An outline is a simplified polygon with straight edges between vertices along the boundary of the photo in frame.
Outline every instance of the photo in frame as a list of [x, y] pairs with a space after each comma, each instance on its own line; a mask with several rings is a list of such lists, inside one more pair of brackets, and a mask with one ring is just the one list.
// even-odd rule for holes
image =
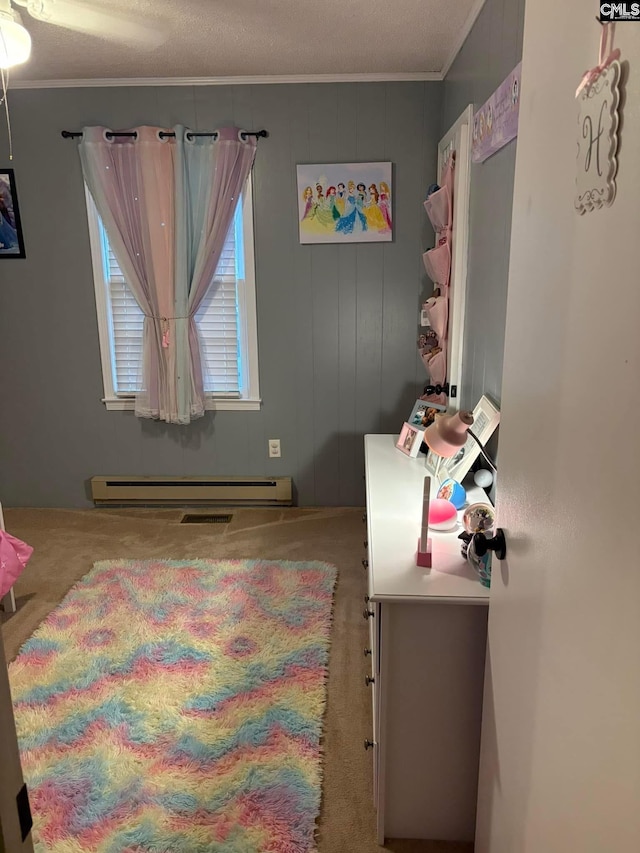
[[14, 173], [14, 169], [0, 169], [0, 258], [25, 258], [25, 249], [22, 231]]
[[419, 398], [415, 403], [410, 416], [407, 421], [410, 425], [425, 429], [434, 421], [436, 415], [446, 411], [447, 407], [444, 405], [427, 401]]
[[[461, 483], [480, 454], [480, 448], [470, 435], [464, 445], [452, 458], [441, 458], [429, 450], [425, 463], [426, 469], [441, 483], [448, 479], [454, 480]], [[473, 411], [474, 424], [471, 429], [484, 447], [489, 440], [500, 422], [500, 411], [487, 396], [483, 395]]]
[[396, 444], [396, 448], [406, 455], [413, 458], [417, 457], [424, 437], [425, 430], [405, 422], [401, 431], [400, 435]]
[[393, 233], [392, 214], [392, 162], [372, 162], [367, 163], [317, 164], [302, 164], [297, 166], [297, 184], [299, 239], [301, 244], [374, 242], [387, 242], [392, 240]]

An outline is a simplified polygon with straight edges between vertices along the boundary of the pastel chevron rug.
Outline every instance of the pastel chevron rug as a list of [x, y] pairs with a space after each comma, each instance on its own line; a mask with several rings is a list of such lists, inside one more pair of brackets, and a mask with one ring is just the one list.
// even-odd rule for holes
[[147, 850], [156, 853], [305, 853], [315, 850], [314, 834], [321, 798], [321, 733], [325, 696], [335, 567], [319, 562], [156, 560], [100, 562], [79, 582], [26, 643], [10, 670], [21, 752], [33, 810], [35, 850], [51, 853], [140, 853]]

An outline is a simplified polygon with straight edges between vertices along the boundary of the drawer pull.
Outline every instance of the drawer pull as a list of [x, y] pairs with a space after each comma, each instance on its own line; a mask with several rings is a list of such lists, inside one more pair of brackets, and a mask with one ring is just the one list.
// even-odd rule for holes
[[364, 651], [364, 656], [366, 657], [372, 655], [372, 650], [369, 648], [365, 648]]
[[370, 601], [370, 597], [367, 595], [365, 595], [364, 598], [364, 603], [366, 604]]
[[368, 688], [371, 684], [375, 684], [375, 678], [370, 676], [365, 676], [365, 684]]
[[362, 559], [362, 562], [361, 560], [364, 569], [366, 570], [368, 568], [369, 564], [368, 560], [366, 559]]
[[365, 511], [362, 516], [362, 522], [365, 523], [367, 522], [367, 514]]
[[368, 540], [364, 540], [363, 545], [366, 550], [368, 547]]
[[363, 617], [365, 620], [375, 615], [375, 611], [371, 611], [366, 608], [365, 608], [363, 612]]
[[374, 742], [367, 739], [366, 738], [364, 742], [364, 746], [365, 750], [367, 750], [374, 747], [375, 743]]

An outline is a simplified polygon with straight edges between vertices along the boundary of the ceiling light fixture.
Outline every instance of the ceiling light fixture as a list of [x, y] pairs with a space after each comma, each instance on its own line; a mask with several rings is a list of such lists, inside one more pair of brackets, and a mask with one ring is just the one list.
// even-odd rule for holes
[[22, 63], [29, 59], [31, 51], [31, 37], [20, 21], [18, 13], [0, 10], [0, 68], [6, 69]]

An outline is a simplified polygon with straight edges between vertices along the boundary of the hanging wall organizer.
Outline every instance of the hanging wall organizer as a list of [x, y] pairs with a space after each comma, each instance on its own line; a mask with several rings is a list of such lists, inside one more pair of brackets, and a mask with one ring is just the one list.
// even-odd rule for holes
[[427, 316], [430, 328], [428, 332], [420, 337], [419, 346], [422, 359], [429, 375], [429, 385], [423, 398], [431, 402], [443, 404], [447, 403], [449, 392], [447, 380], [447, 347], [449, 323], [449, 290], [451, 271], [452, 239], [453, 229], [453, 203], [455, 152], [451, 152], [442, 177], [442, 185], [428, 196], [423, 204], [436, 234], [436, 246], [423, 254], [423, 261], [427, 274], [434, 284], [434, 293], [424, 304], [423, 309]]

